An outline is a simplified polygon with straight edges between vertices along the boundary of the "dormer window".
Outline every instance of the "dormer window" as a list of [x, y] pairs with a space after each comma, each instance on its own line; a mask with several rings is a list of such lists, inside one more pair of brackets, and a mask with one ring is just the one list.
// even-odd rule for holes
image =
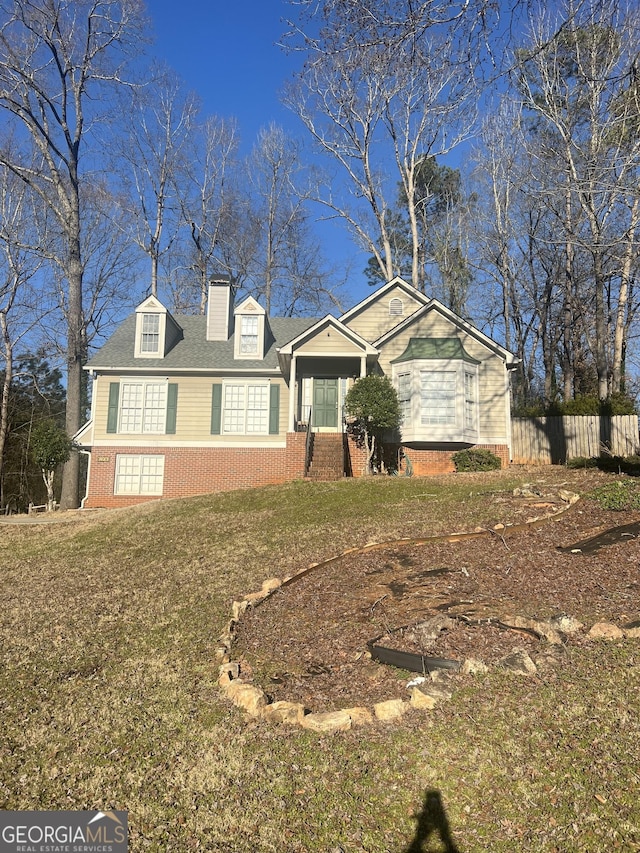
[[244, 359], [263, 360], [267, 346], [266, 337], [267, 339], [268, 325], [266, 321], [266, 312], [253, 297], [247, 297], [234, 311], [234, 322], [235, 334], [234, 355], [235, 359]]
[[142, 359], [163, 359], [182, 338], [182, 329], [156, 297], [150, 296], [137, 307], [135, 318], [135, 344], [134, 357]]
[[140, 348], [141, 353], [159, 355], [160, 330], [160, 314], [143, 314], [142, 317], [141, 343]]
[[389, 316], [401, 316], [404, 314], [403, 303], [401, 299], [397, 297], [390, 299], [389, 306]]
[[256, 356], [258, 353], [258, 316], [241, 316], [241, 329], [240, 352], [243, 355], [252, 355]]

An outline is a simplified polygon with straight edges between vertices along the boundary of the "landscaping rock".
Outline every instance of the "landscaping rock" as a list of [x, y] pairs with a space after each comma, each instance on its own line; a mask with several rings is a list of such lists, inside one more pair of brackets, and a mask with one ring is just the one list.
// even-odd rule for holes
[[238, 621], [240, 617], [246, 610], [249, 605], [249, 601], [245, 599], [241, 601], [234, 601], [232, 605], [232, 615], [234, 620]]
[[438, 703], [438, 700], [432, 696], [424, 692], [418, 686], [411, 689], [410, 707], [420, 710], [433, 710]]
[[534, 674], [538, 671], [536, 665], [526, 651], [522, 650], [513, 650], [515, 651], [499, 660], [499, 665], [517, 674], [528, 675]]
[[625, 637], [630, 638], [640, 639], [640, 627], [632, 627], [623, 629], [624, 635]]
[[400, 699], [393, 699], [374, 704], [374, 714], [376, 718], [381, 721], [387, 721], [397, 719], [404, 715], [409, 708], [409, 704]]
[[345, 731], [351, 729], [352, 725], [352, 719], [350, 715], [347, 711], [341, 710], [340, 711], [313, 713], [304, 716], [301, 722], [302, 727], [314, 731], [328, 733], [326, 732]]
[[262, 707], [262, 717], [267, 721], [273, 723], [302, 724], [305, 712], [304, 704], [300, 703], [294, 703], [286, 701], [278, 701]]
[[605, 639], [616, 640], [621, 639], [625, 636], [623, 630], [614, 624], [606, 622], [598, 622], [592, 626], [587, 635], [591, 639]]
[[533, 631], [538, 636], [555, 645], [560, 645], [564, 642], [559, 631], [547, 622], [526, 617], [516, 616], [504, 616], [499, 620], [511, 628]]
[[271, 593], [282, 585], [282, 580], [276, 577], [263, 581], [261, 592], [267, 594]]
[[267, 698], [264, 692], [259, 688], [253, 685], [237, 680], [233, 680], [228, 685], [225, 692], [234, 705], [244, 710], [251, 716], [261, 716], [262, 710], [267, 703]]
[[573, 634], [578, 632], [584, 628], [583, 624], [573, 617], [562, 614], [549, 618], [549, 623], [551, 627], [565, 634]]
[[345, 713], [349, 714], [353, 725], [357, 726], [370, 724], [373, 720], [373, 714], [367, 708], [361, 707], [344, 708]]
[[489, 671], [487, 666], [482, 660], [471, 658], [464, 659], [461, 669], [461, 673], [467, 675], [478, 675], [485, 674]]

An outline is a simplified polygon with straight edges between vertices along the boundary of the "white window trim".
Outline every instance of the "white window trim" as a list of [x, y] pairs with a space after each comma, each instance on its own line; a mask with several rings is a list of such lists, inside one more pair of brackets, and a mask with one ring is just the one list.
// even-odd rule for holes
[[[166, 335], [166, 313], [157, 311], [149, 310], [151, 311], [140, 311], [136, 313], [136, 322], [135, 339], [134, 358], [164, 358]], [[144, 321], [145, 317], [158, 317], [158, 347], [155, 351], [143, 350], [143, 335]]]
[[[122, 379], [120, 382], [120, 388], [118, 400], [118, 416], [117, 433], [124, 435], [161, 435], [166, 434], [167, 402], [168, 400], [168, 380], [148, 379]], [[142, 386], [142, 402], [139, 429], [123, 429], [122, 423], [123, 419], [124, 387], [128, 385], [137, 385]], [[164, 406], [163, 415], [161, 419], [160, 428], [156, 429], [144, 429], [145, 416], [145, 406], [144, 402], [147, 387], [153, 385], [164, 386]]]
[[[404, 418], [401, 428], [402, 440], [406, 442], [433, 443], [468, 443], [473, 444], [479, 442], [479, 399], [478, 366], [460, 359], [416, 359], [393, 366], [392, 377], [394, 388], [398, 389], [399, 375], [410, 374], [411, 397], [409, 406], [404, 407], [410, 411], [409, 419]], [[455, 424], [422, 424], [421, 405], [421, 373], [426, 372], [452, 372], [456, 373]], [[467, 427], [465, 419], [466, 400], [465, 386], [465, 374], [475, 376], [474, 388], [476, 413], [474, 429]]]
[[[116, 460], [114, 476], [114, 495], [139, 495], [162, 496], [164, 487], [164, 479], [165, 457], [161, 454], [116, 454]], [[131, 478], [137, 476], [139, 486], [135, 489], [127, 489], [122, 487], [122, 481], [127, 476]], [[135, 474], [131, 473], [125, 473], [123, 469], [125, 465], [134, 461], [138, 463], [138, 470]], [[152, 477], [155, 484], [152, 488], [144, 488], [145, 476]], [[145, 466], [147, 462], [152, 462], [156, 469], [153, 473], [145, 472]]]
[[[233, 435], [244, 436], [264, 436], [269, 435], [270, 389], [270, 382], [244, 380], [232, 381], [230, 380], [222, 383], [222, 405], [220, 429], [220, 434], [229, 436]], [[247, 432], [248, 412], [248, 388], [255, 388], [266, 389], [266, 404], [264, 409], [257, 409], [264, 413], [264, 429]], [[239, 430], [231, 429], [227, 428], [227, 413], [231, 411], [238, 411], [226, 405], [227, 397], [227, 392], [231, 387], [242, 386], [244, 395], [243, 420], [243, 429]]]
[[[234, 358], [238, 360], [262, 360], [264, 356], [265, 324], [265, 317], [264, 313], [256, 311], [255, 312], [245, 311], [236, 313], [234, 318], [235, 328]], [[242, 353], [242, 333], [243, 319], [247, 317], [257, 318], [257, 345], [255, 351], [247, 353]]]

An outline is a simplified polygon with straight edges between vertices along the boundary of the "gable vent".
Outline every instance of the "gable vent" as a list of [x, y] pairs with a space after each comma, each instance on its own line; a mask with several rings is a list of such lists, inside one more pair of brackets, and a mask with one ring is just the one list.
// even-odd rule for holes
[[402, 316], [404, 312], [403, 307], [403, 303], [401, 299], [396, 297], [390, 300], [389, 305], [389, 316]]

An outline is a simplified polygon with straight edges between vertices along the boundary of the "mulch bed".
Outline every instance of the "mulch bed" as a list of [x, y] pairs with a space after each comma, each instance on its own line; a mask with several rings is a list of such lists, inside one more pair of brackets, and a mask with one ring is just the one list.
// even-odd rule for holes
[[[407, 674], [371, 660], [366, 643], [378, 637], [380, 644], [425, 655], [462, 661], [470, 656], [491, 665], [518, 647], [534, 655], [544, 644], [528, 633], [502, 628], [494, 622], [507, 614], [543, 619], [568, 613], [588, 626], [600, 620], [624, 624], [640, 619], [640, 541], [630, 535], [591, 554], [559, 551], [601, 531], [640, 520], [640, 513], [602, 511], [594, 501], [584, 500], [557, 518], [518, 532], [498, 532], [454, 542], [440, 541], [418, 545], [393, 544], [374, 550], [350, 554], [300, 575], [242, 617], [234, 647], [234, 659], [241, 660], [243, 677], [252, 677], [272, 699], [302, 702], [309, 710], [317, 711], [365, 705], [406, 694]], [[423, 621], [445, 615], [453, 620], [433, 638], [418, 628]], [[579, 635], [569, 642], [585, 642]]]

